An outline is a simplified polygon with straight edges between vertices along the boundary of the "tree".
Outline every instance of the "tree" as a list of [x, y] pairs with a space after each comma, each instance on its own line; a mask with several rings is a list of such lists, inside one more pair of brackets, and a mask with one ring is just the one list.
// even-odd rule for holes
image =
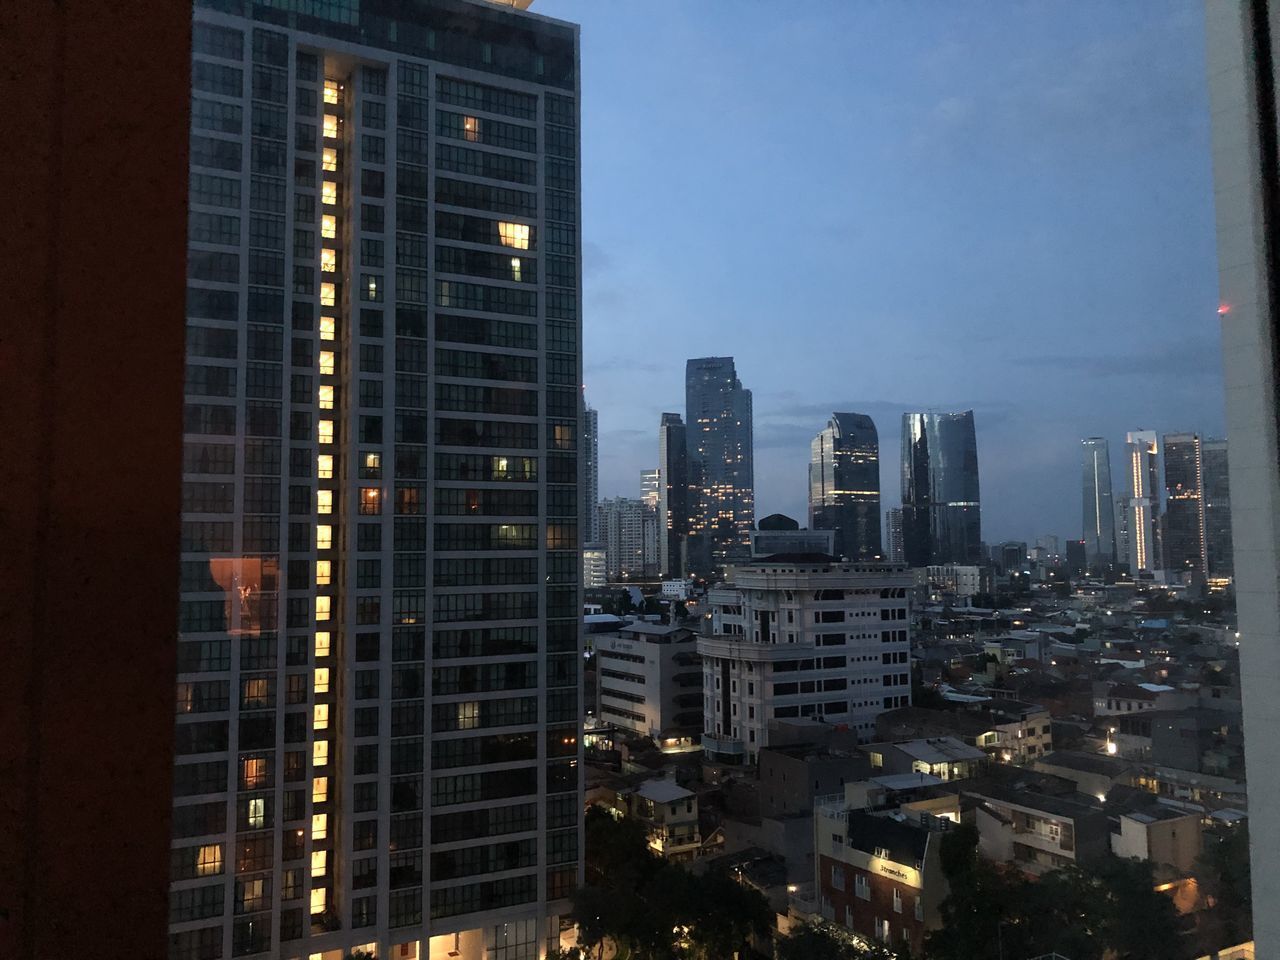
[[691, 942], [708, 959], [734, 956], [734, 951], [741, 951], [752, 935], [765, 936], [773, 924], [773, 913], [764, 897], [754, 888], [739, 882], [725, 872], [719, 871], [709, 873], [696, 881], [684, 869], [676, 868], [688, 878], [687, 888], [691, 907], [689, 922]]
[[829, 926], [807, 923], [793, 929], [791, 934], [777, 940], [777, 960], [895, 960], [896, 955], [890, 950], [879, 945], [864, 947], [857, 946], [846, 936], [836, 932]]
[[1235, 826], [1211, 830], [1204, 834], [1203, 851], [1197, 859], [1192, 871], [1202, 892], [1210, 903], [1210, 918], [1216, 930], [1212, 945], [1242, 942], [1252, 937], [1252, 905], [1248, 825], [1243, 823]]

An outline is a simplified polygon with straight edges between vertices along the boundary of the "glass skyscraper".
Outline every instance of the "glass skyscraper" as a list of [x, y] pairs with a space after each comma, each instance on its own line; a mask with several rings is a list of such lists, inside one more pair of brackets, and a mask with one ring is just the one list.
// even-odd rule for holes
[[1165, 434], [1164, 439], [1164, 475], [1165, 499], [1163, 542], [1165, 554], [1165, 567], [1171, 571], [1196, 571], [1207, 574], [1202, 438], [1197, 434]]
[[1115, 563], [1116, 557], [1115, 509], [1112, 488], [1108, 441], [1104, 438], [1090, 437], [1082, 440], [1083, 536], [1087, 567], [1099, 573]]
[[748, 558], [751, 529], [754, 524], [754, 496], [752, 394], [739, 381], [732, 357], [708, 357], [686, 361], [686, 445], [690, 483], [688, 564], [692, 572], [707, 575], [724, 568], [725, 563]]
[[578, 27], [474, 0], [406, 4], [375, 0], [198, 0], [193, 43], [186, 400], [170, 957], [180, 960], [251, 956], [336, 960], [360, 946], [382, 957], [535, 958], [558, 939], [558, 919], [581, 876], [580, 611], [581, 424]]
[[905, 413], [903, 417], [902, 446], [902, 498], [904, 559], [912, 567], [946, 563], [971, 564], [981, 561], [981, 527], [978, 461], [974, 416], [972, 410], [959, 413]]
[[877, 430], [871, 418], [860, 413], [833, 413], [827, 425], [812, 441], [809, 469], [809, 522], [812, 529], [833, 530], [835, 556], [861, 561], [881, 558], [879, 450]]

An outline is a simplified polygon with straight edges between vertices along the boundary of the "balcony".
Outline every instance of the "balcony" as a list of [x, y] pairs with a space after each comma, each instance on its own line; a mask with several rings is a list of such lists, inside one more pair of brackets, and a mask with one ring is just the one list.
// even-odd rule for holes
[[745, 746], [740, 739], [704, 733], [701, 741], [704, 751], [708, 753], [713, 753], [723, 757], [741, 757], [745, 755]]

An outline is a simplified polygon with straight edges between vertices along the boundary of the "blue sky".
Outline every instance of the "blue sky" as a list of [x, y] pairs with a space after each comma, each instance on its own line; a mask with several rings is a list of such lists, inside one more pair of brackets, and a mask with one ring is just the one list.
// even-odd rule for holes
[[1207, 107], [1200, 0], [1076, 0], [958, 3], [941, 0], [683, 0], [537, 0], [533, 11], [582, 23], [585, 384], [600, 419], [601, 496], [638, 496], [640, 470], [656, 465], [658, 415], [683, 409], [684, 360], [698, 355], [731, 355], [754, 396], [757, 512], [805, 516], [808, 443], [834, 409], [869, 413], [880, 431], [884, 506], [896, 504], [901, 412], [910, 409], [976, 410], [985, 540], [1080, 535], [1079, 438], [1096, 434], [1111, 438], [1113, 461], [1127, 429], [1222, 431], [1222, 398]]

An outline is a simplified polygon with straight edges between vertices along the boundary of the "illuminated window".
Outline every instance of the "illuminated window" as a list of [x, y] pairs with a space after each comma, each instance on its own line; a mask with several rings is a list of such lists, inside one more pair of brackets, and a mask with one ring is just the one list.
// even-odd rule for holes
[[333, 501], [333, 491], [325, 489], [317, 490], [317, 512], [320, 514], [328, 514], [332, 513]]
[[312, 821], [312, 840], [327, 839], [327, 815], [323, 813], [313, 814]]
[[320, 299], [323, 306], [334, 306], [336, 301], [336, 288], [335, 284], [327, 282], [322, 282], [321, 285]]
[[325, 138], [332, 139], [336, 139], [339, 135], [339, 120], [337, 116], [329, 114], [325, 114], [323, 121], [323, 134]]
[[332, 238], [336, 237], [336, 227], [337, 221], [335, 215], [322, 215], [321, 222], [321, 233], [323, 238]]
[[332, 527], [329, 525], [318, 525], [316, 529], [317, 537], [317, 549], [324, 550], [332, 549]]
[[316, 564], [316, 584], [321, 586], [330, 584], [331, 580], [331, 561], [327, 560], [318, 560]]
[[326, 248], [321, 250], [321, 268], [322, 272], [336, 272], [336, 250]]
[[221, 844], [202, 845], [198, 850], [196, 860], [196, 875], [201, 877], [221, 874], [223, 870], [223, 848]]
[[336, 331], [336, 318], [329, 316], [321, 316], [319, 324], [320, 339], [331, 341], [335, 339]]
[[372, 301], [378, 301], [378, 291], [377, 278], [368, 275], [366, 283], [367, 289], [365, 299]]
[[333, 455], [322, 454], [318, 456], [318, 477], [321, 479], [331, 479], [333, 476]]
[[318, 740], [313, 743], [313, 766], [318, 767], [323, 767], [328, 764], [329, 750], [329, 743], [325, 740]]
[[373, 487], [361, 487], [360, 492], [359, 514], [364, 515], [377, 515], [381, 513], [380, 489]]
[[335, 172], [337, 169], [337, 150], [334, 148], [323, 148], [322, 157], [322, 169], [326, 172]]
[[257, 677], [255, 678], [246, 678], [242, 681], [241, 698], [241, 709], [255, 709], [271, 707], [270, 696], [270, 686], [267, 678]]
[[319, 388], [318, 401], [320, 410], [330, 410], [334, 409], [335, 388], [331, 385], [321, 385]]
[[269, 785], [270, 775], [268, 760], [264, 758], [244, 758], [241, 763], [241, 789], [251, 790], [264, 788]]
[[511, 260], [512, 280], [516, 282], [520, 282], [522, 278], [522, 272], [521, 259], [518, 257], [512, 257]]
[[328, 777], [315, 777], [312, 782], [312, 795], [313, 803], [320, 803], [327, 802], [328, 788]]
[[319, 356], [319, 364], [321, 375], [334, 375], [336, 367], [336, 356], [334, 351], [322, 350]]
[[[314, 915], [324, 913], [326, 906], [326, 889], [323, 887], [313, 887], [311, 891], [311, 914]], [[322, 817], [324, 815], [316, 815]], [[313, 837], [315, 836], [313, 831]]]
[[337, 201], [337, 184], [332, 181], [324, 181], [322, 184], [322, 203], [326, 205], [335, 205]]
[[527, 225], [511, 222], [498, 221], [498, 227], [501, 245], [522, 249], [529, 249], [530, 235], [531, 228]]
[[266, 798], [252, 798], [248, 801], [247, 814], [247, 822], [249, 827], [254, 829], [263, 828], [266, 823]]
[[324, 703], [314, 704], [313, 713], [313, 729], [318, 730], [324, 730], [328, 728], [329, 724], [329, 705]]
[[323, 89], [323, 99], [325, 104], [335, 104], [339, 103], [339, 94], [340, 88], [337, 80], [331, 80], [325, 79]]
[[480, 122], [476, 117], [464, 117], [464, 139], [475, 142], [479, 140], [480, 132]]
[[314, 692], [319, 693], [325, 693], [329, 692], [329, 668], [319, 667], [314, 670]]
[[315, 655], [317, 658], [330, 656], [330, 633], [326, 631], [316, 632], [314, 645]]
[[330, 618], [331, 598], [326, 596], [317, 596], [315, 608], [317, 621], [326, 621]]
[[380, 469], [380, 454], [371, 452], [364, 455], [364, 462], [366, 470], [374, 471]]
[[323, 877], [327, 869], [327, 850], [314, 850], [311, 855], [311, 876], [314, 878]]
[[334, 424], [332, 420], [320, 420], [318, 423], [318, 442], [322, 444], [329, 444], [333, 443]]

